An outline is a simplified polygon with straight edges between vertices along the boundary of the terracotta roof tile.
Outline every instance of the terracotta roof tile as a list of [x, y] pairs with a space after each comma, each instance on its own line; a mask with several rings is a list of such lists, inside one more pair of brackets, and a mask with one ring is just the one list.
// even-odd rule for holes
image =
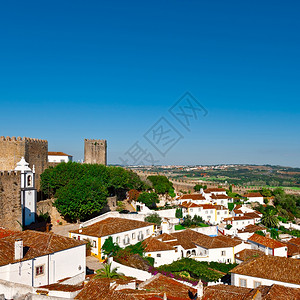
[[183, 200], [187, 199], [186, 200], [192, 199], [190, 200], [206, 200], [206, 199], [203, 195], [199, 193], [200, 194], [186, 194], [182, 195], [179, 199]]
[[286, 246], [284, 244], [280, 242], [270, 238], [256, 234], [255, 233], [247, 239], [249, 240], [247, 241], [251, 241], [262, 245], [269, 248], [273, 249], [282, 247]]
[[48, 155], [51, 156], [72, 156], [67, 154], [66, 153], [60, 152], [48, 152]]
[[300, 253], [300, 245], [298, 245], [288, 242], [280, 242], [283, 244], [287, 247], [288, 250], [287, 251], [288, 257], [291, 257], [295, 255], [299, 255]]
[[206, 193], [219, 192], [226, 192], [226, 190], [222, 188], [209, 188], [203, 191]]
[[289, 283], [300, 284], [300, 260], [289, 258], [274, 256], [267, 256], [265, 255], [258, 258], [249, 260], [249, 261], [243, 263], [231, 270], [231, 273], [241, 274], [243, 275], [274, 280], [281, 282], [285, 282]]
[[150, 252], [163, 251], [167, 251], [174, 250], [174, 248], [172, 246], [153, 237], [148, 237], [150, 238], [145, 239], [142, 243], [145, 249], [145, 252]]
[[19, 239], [23, 239], [24, 254], [24, 258], [21, 260], [23, 261], [56, 252], [75, 247], [86, 244], [86, 242], [76, 240], [58, 235], [51, 233], [47, 233], [27, 230], [22, 232], [18, 232], [13, 235], [5, 237], [0, 240], [0, 266], [6, 265], [10, 263], [15, 263], [14, 254], [15, 240]]
[[102, 237], [107, 236], [118, 233], [136, 229], [141, 228], [155, 224], [141, 221], [119, 218], [108, 218], [88, 226], [75, 230], [69, 232], [74, 233], [90, 236], [97, 237]]
[[0, 228], [0, 239], [14, 234], [17, 233], [19, 232], [17, 231], [12, 231], [4, 228]]
[[226, 195], [223, 194], [219, 195], [221, 194], [215, 195], [214, 194], [210, 197], [213, 199], [217, 199], [215, 200], [220, 199], [229, 199], [231, 198]]
[[250, 193], [243, 194], [245, 195], [243, 196], [249, 198], [254, 197], [264, 197], [258, 192], [252, 192]]
[[236, 259], [243, 261], [246, 261], [253, 258], [262, 256], [265, 254], [262, 251], [253, 249], [245, 249], [235, 254]]
[[249, 233], [253, 233], [257, 231], [261, 231], [267, 229], [264, 227], [252, 224], [250, 224], [246, 226], [245, 225], [244, 229], [238, 230], [238, 233], [249, 232]]
[[300, 238], [293, 238], [289, 240], [289, 243], [295, 244], [300, 246]]
[[294, 288], [288, 287], [281, 285], [274, 284], [270, 286], [260, 286], [257, 288], [262, 294], [262, 299], [265, 300], [283, 300], [281, 299], [288, 300], [293, 300], [300, 299], [300, 289], [298, 288]]

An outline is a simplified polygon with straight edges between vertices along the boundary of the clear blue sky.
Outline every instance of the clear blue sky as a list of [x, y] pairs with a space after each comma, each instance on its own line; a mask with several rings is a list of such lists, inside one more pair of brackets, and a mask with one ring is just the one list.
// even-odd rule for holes
[[[66, 152], [74, 155], [75, 160], [83, 158], [83, 138], [102, 138], [108, 140], [108, 163], [120, 163], [119, 158], [137, 141], [153, 154], [160, 163], [179, 164], [253, 163], [260, 164], [276, 164], [300, 167], [300, 34], [299, 1], [113, 1], [2, 1], [0, 9], [0, 111], [1, 125], [0, 136], [24, 136], [47, 139], [49, 143], [49, 150]], [[160, 117], [165, 117], [184, 137], [163, 157], [142, 137]], [[209, 114], [192, 123], [190, 132], [180, 125], [167, 111], [186, 91], [190, 91], [207, 110]]]

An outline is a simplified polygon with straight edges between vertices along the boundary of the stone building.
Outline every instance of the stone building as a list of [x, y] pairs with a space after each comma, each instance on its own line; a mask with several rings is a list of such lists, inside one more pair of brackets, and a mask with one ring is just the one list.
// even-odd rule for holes
[[100, 164], [107, 165], [107, 141], [105, 140], [91, 139], [85, 139], [84, 142], [84, 163], [93, 164]]
[[35, 139], [26, 137], [23, 138], [19, 137], [8, 137], [0, 136], [0, 171], [9, 171], [14, 170], [18, 162], [19, 162], [23, 156], [29, 164], [29, 166], [32, 170], [34, 164], [35, 166], [36, 178], [36, 186], [39, 191], [40, 184], [40, 176], [48, 166], [48, 140]]

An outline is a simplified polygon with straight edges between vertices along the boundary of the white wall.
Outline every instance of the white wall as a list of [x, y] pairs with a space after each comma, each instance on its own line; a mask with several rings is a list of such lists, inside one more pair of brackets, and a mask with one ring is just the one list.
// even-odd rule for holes
[[247, 281], [247, 288], [255, 288], [254, 283], [254, 281], [261, 282], [262, 285], [266, 285], [269, 286], [273, 284], [277, 284], [286, 286], [287, 287], [300, 288], [300, 285], [289, 283], [283, 282], [267, 279], [249, 276], [248, 276], [237, 274], [232, 273], [231, 278], [231, 284], [236, 286], [240, 286], [240, 280], [238, 279], [246, 279]]
[[287, 247], [284, 246], [284, 247], [275, 248], [273, 252], [273, 250], [272, 248], [264, 247], [266, 246], [254, 242], [250, 240], [248, 241], [251, 245], [251, 249], [254, 249], [259, 250], [263, 252], [267, 255], [277, 256], [286, 257], [287, 257]]
[[123, 265], [112, 260], [111, 263], [111, 268], [118, 268], [117, 272], [122, 273], [126, 276], [130, 277], [134, 277], [142, 281], [144, 281], [152, 277], [152, 274], [148, 272], [134, 268]]
[[248, 197], [248, 200], [245, 202], [257, 202], [261, 204], [264, 204], [263, 199], [263, 197]]
[[154, 267], [157, 267], [166, 264], [170, 264], [174, 261], [180, 258], [181, 258], [181, 254], [179, 252], [175, 252], [175, 249], [173, 250], [158, 251], [152, 252], [145, 252], [145, 256], [148, 256], [154, 258]]
[[48, 155], [48, 162], [54, 162], [61, 163], [59, 162], [64, 162], [68, 163], [66, 162], [72, 161], [72, 157], [70, 156], [66, 156], [52, 155]]
[[[13, 282], [27, 285], [37, 287], [42, 285], [46, 285], [57, 282], [57, 281], [67, 277], [72, 277], [82, 273], [83, 278], [84, 280], [86, 270], [85, 259], [85, 245], [80, 245], [80, 246], [57, 252], [53, 254], [47, 255], [24, 261], [0, 267], [0, 279], [7, 280]], [[44, 273], [40, 275], [36, 275], [36, 267], [43, 266], [44, 268]], [[81, 268], [79, 271], [79, 264]]]

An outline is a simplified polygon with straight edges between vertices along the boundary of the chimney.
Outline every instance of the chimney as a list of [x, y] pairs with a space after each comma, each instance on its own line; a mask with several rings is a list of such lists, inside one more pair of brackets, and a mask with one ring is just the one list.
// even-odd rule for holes
[[167, 300], [166, 292], [165, 294], [164, 292], [163, 300]]
[[15, 245], [14, 254], [15, 260], [19, 260], [23, 259], [23, 240], [21, 239], [16, 239], [15, 241]]
[[197, 299], [200, 299], [198, 300], [202, 299], [203, 295], [203, 284], [201, 280], [199, 280], [199, 281], [196, 287], [197, 287], [197, 291], [198, 297]]

